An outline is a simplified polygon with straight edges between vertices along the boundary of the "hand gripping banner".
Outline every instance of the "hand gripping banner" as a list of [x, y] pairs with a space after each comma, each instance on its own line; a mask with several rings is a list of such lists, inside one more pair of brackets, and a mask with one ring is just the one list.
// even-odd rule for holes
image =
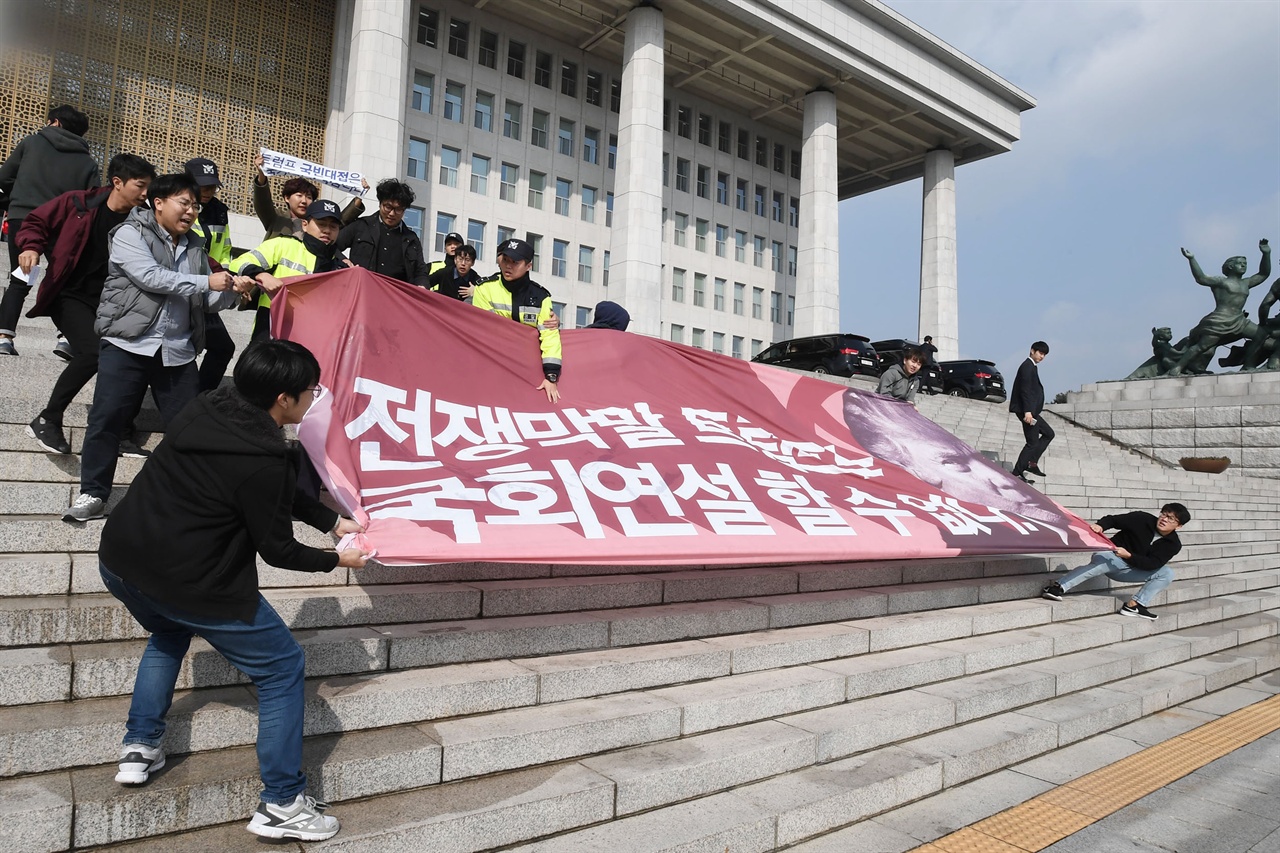
[[273, 335], [307, 345], [322, 365], [323, 393], [298, 430], [331, 495], [367, 529], [365, 539], [385, 565], [475, 561], [599, 564], [696, 565], [864, 560], [1091, 550], [1112, 547], [1076, 516], [1024, 484], [903, 402], [633, 333], [591, 328], [562, 332], [564, 361], [558, 405], [535, 388], [542, 380], [537, 331], [463, 303], [356, 268], [290, 280], [271, 306]]

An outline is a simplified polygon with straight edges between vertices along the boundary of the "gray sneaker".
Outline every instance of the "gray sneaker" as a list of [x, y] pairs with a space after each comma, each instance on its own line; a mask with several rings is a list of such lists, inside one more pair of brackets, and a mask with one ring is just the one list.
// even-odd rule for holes
[[260, 802], [257, 810], [246, 828], [253, 834], [268, 838], [313, 841], [324, 840], [338, 833], [340, 826], [338, 818], [323, 814], [329, 805], [317, 801], [303, 792], [297, 795], [293, 804], [279, 805]]
[[148, 781], [150, 774], [165, 766], [165, 756], [161, 748], [138, 743], [124, 745], [121, 749], [121, 756], [118, 763], [118, 772], [114, 779], [117, 783], [131, 785], [141, 785]]
[[82, 522], [105, 517], [105, 503], [103, 499], [87, 494], [81, 493], [74, 502], [62, 515], [63, 521]]
[[68, 341], [60, 335], [52, 352], [56, 356], [66, 361], [70, 361], [73, 357], [72, 349]]
[[16, 349], [12, 338], [4, 337], [0, 337], [0, 355], [18, 356], [19, 354]]

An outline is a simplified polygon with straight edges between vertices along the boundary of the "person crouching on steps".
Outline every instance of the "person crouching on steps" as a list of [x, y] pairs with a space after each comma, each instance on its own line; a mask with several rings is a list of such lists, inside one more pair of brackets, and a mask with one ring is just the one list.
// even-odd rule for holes
[[1121, 614], [1154, 620], [1159, 617], [1148, 608], [1152, 600], [1172, 582], [1175, 572], [1166, 564], [1182, 549], [1177, 531], [1191, 520], [1190, 512], [1180, 503], [1169, 503], [1161, 507], [1159, 516], [1139, 511], [1104, 517], [1090, 527], [1098, 534], [1107, 529], [1120, 530], [1112, 539], [1116, 547], [1113, 551], [1096, 552], [1089, 564], [1070, 571], [1062, 580], [1045, 586], [1042, 591], [1042, 598], [1060, 602], [1064, 594], [1086, 580], [1104, 574], [1115, 580], [1132, 583], [1141, 582], [1143, 586], [1120, 609]]

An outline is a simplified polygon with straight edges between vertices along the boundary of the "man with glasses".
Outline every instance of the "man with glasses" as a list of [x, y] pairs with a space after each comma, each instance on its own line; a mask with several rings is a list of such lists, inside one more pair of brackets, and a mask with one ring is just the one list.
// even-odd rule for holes
[[353, 264], [382, 275], [425, 288], [430, 288], [428, 270], [418, 235], [403, 223], [405, 210], [415, 201], [415, 194], [408, 185], [395, 179], [386, 179], [378, 183], [376, 190], [379, 208], [375, 213], [360, 218], [343, 228], [335, 245], [338, 252], [345, 252]]
[[80, 494], [63, 515], [64, 521], [81, 522], [103, 517], [112, 488], [121, 436], [150, 388], [165, 428], [200, 391], [196, 359], [205, 343], [205, 312], [233, 308], [239, 300], [235, 290], [252, 288], [253, 280], [226, 272], [211, 273], [203, 241], [189, 234], [199, 210], [198, 185], [186, 172], [158, 176], [147, 188], [152, 208], [134, 208], [112, 235], [107, 272], [93, 328], [101, 337], [97, 381], [82, 452]]
[[1154, 621], [1159, 617], [1148, 608], [1152, 600], [1172, 582], [1175, 572], [1166, 564], [1182, 549], [1177, 530], [1190, 521], [1190, 513], [1184, 505], [1175, 502], [1163, 505], [1159, 516], [1139, 511], [1104, 517], [1090, 527], [1099, 535], [1108, 529], [1120, 530], [1112, 539], [1115, 550], [1096, 552], [1089, 564], [1070, 571], [1062, 580], [1043, 587], [1042, 597], [1052, 601], [1061, 601], [1066, 592], [1088, 579], [1105, 574], [1111, 579], [1131, 583], [1142, 583], [1141, 588], [1121, 607], [1120, 614]]

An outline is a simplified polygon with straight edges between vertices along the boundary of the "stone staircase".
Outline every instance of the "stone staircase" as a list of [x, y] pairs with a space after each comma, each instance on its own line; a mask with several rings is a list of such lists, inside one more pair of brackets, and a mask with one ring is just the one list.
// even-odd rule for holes
[[[1106, 581], [1056, 604], [1035, 597], [1051, 573], [1082, 563], [1083, 555], [778, 565], [735, 568], [466, 564], [301, 574], [259, 566], [266, 594], [307, 650], [306, 763], [313, 794], [334, 804], [344, 830], [311, 850], [762, 851], [794, 846], [1154, 713], [1280, 668], [1280, 488], [1268, 481], [1173, 470], [1056, 419], [1059, 437], [1044, 460], [1046, 493], [1086, 518], [1181, 499], [1193, 512], [1175, 582], [1156, 603], [1158, 622], [1124, 619]], [[61, 364], [51, 356], [52, 330], [39, 321], [20, 326], [20, 359], [0, 359], [0, 643], [0, 804], [8, 850], [65, 850], [107, 845], [160, 851], [258, 849], [243, 825], [257, 802], [256, 702], [247, 681], [198, 640], [186, 662], [165, 740], [170, 764], [145, 787], [125, 790], [111, 780], [144, 633], [99, 582], [94, 552], [101, 521], [74, 528], [56, 517], [76, 490], [78, 459], [34, 452], [22, 426], [36, 414]], [[940, 397], [921, 400], [921, 411], [985, 452], [1010, 461], [1022, 444], [1021, 431], [1003, 406]], [[86, 406], [68, 412], [72, 445], [79, 449]], [[246, 341], [250, 315], [230, 315], [234, 336]], [[122, 459], [117, 482], [127, 485], [141, 461]], [[302, 539], [325, 545], [315, 532], [299, 526]]]

